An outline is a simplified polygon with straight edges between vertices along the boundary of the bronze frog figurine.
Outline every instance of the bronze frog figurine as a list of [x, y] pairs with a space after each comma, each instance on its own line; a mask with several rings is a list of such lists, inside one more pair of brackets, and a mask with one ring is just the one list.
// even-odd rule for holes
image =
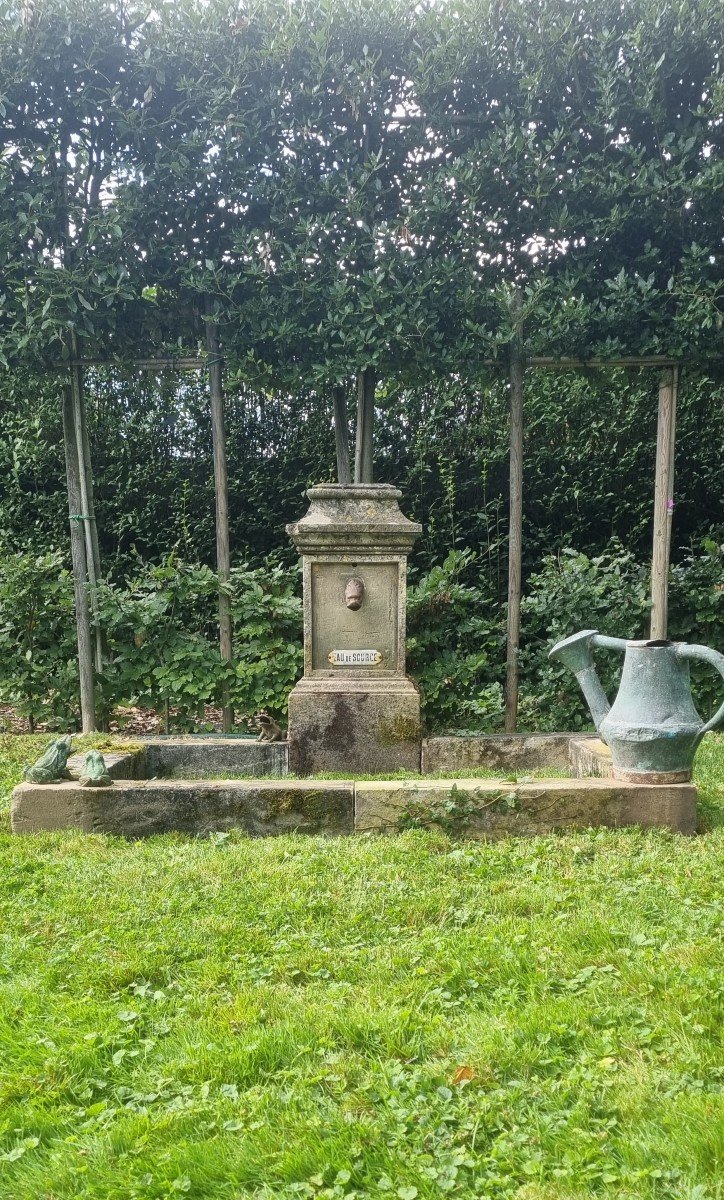
[[66, 766], [71, 747], [72, 735], [67, 735], [53, 741], [34, 764], [24, 767], [23, 776], [26, 781], [38, 784], [49, 784], [71, 779], [71, 775]]
[[86, 755], [83, 770], [79, 778], [79, 786], [84, 787], [100, 787], [109, 786], [113, 783], [101, 752], [97, 750], [90, 750]]

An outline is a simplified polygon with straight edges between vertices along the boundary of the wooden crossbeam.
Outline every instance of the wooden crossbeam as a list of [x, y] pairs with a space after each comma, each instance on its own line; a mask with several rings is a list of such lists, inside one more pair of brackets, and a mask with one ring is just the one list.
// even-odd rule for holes
[[[603, 369], [608, 367], [645, 368], [669, 368], [688, 365], [680, 360], [665, 356], [656, 355], [652, 356], [626, 356], [610, 359], [592, 358], [588, 359], [543, 357], [526, 357], [525, 365], [532, 368], [569, 370], [590, 369]], [[86, 367], [98, 366], [145, 370], [206, 370], [208, 365], [205, 357], [198, 356], [172, 357], [142, 358], [124, 361], [96, 358], [84, 358], [80, 360], [72, 360], [58, 365], [58, 369], [75, 366]], [[508, 368], [504, 359], [484, 359], [479, 366]]]

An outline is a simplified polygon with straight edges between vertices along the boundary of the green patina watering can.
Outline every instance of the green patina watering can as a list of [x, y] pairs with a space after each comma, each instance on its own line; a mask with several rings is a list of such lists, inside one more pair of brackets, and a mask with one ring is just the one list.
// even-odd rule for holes
[[[612, 751], [614, 777], [625, 781], [663, 784], [690, 781], [695, 752], [704, 734], [724, 721], [724, 703], [707, 723], [702, 721], [693, 705], [689, 669], [690, 659], [708, 662], [724, 677], [724, 655], [704, 646], [658, 640], [632, 641], [604, 636], [593, 630], [584, 630], [557, 643], [548, 656], [560, 661], [574, 672], [582, 689], [599, 735]], [[610, 707], [594, 666], [592, 651], [594, 646], [626, 652], [617, 698]]]

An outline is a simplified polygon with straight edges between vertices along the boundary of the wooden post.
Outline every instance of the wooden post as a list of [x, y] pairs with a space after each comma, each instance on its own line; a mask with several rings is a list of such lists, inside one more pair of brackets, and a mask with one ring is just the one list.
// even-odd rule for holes
[[655, 480], [653, 549], [651, 575], [651, 605], [650, 638], [654, 640], [666, 639], [668, 619], [668, 584], [672, 521], [674, 506], [673, 496], [676, 413], [678, 382], [678, 367], [671, 367], [661, 377], [659, 383], [659, 396]]
[[505, 713], [505, 733], [514, 733], [517, 725], [518, 695], [518, 661], [520, 626], [522, 564], [522, 493], [523, 481], [522, 470], [523, 448], [523, 384], [525, 367], [520, 339], [516, 338], [511, 345], [509, 382], [510, 398], [510, 487], [509, 510], [507, 635], [506, 658]]
[[[375, 367], [368, 366], [357, 372], [357, 411], [354, 483], [359, 484], [372, 483], [374, 477], [373, 462], [374, 406], [376, 376]], [[364, 188], [363, 193], [364, 220], [370, 235], [361, 251], [360, 260], [361, 273], [365, 275], [374, 269], [375, 255], [375, 194], [373, 189]], [[361, 150], [362, 160], [365, 164], [378, 143], [373, 133], [369, 112], [362, 111], [360, 115], [361, 125]]]
[[95, 731], [94, 676], [90, 613], [86, 588], [87, 578], [86, 547], [82, 516], [81, 477], [78, 459], [73, 390], [71, 386], [63, 388], [63, 428], [70, 526], [70, 534], [77, 634], [82, 731], [89, 732]]
[[[73, 406], [73, 420], [70, 427], [75, 439], [75, 461], [77, 468], [78, 501], [75, 515], [82, 518], [82, 533], [84, 544], [84, 578], [88, 579], [90, 602], [95, 628], [95, 659], [97, 671], [102, 669], [102, 636], [98, 619], [97, 580], [100, 575], [100, 559], [93, 507], [92, 476], [85, 419], [83, 387], [83, 368], [80, 358], [80, 343], [75, 329], [70, 330], [70, 401]], [[62, 174], [57, 198], [58, 206], [57, 211], [63, 233], [62, 263], [65, 270], [70, 271], [73, 265], [73, 253], [68, 190], [69, 158], [71, 147], [70, 136], [65, 124], [61, 122], [59, 133], [59, 163]]]
[[374, 404], [376, 377], [374, 367], [369, 366], [357, 374], [357, 414], [355, 468], [355, 484], [373, 483], [373, 450]]
[[85, 395], [83, 374], [81, 369], [78, 379], [82, 400], [80, 408], [82, 424], [81, 431], [86, 489], [92, 552], [95, 575], [97, 580], [102, 580], [102, 574], [97, 524], [94, 503], [94, 488], [92, 464], [87, 426], [87, 411], [85, 401]]
[[[219, 582], [219, 627], [220, 655], [223, 662], [231, 662], [233, 653], [231, 601], [228, 591], [230, 576], [230, 551], [228, 509], [228, 481], [225, 439], [222, 370], [217, 323], [212, 318], [210, 301], [206, 298], [206, 340], [209, 357], [208, 362], [215, 490], [217, 570]], [[229, 697], [229, 688], [225, 682], [222, 689], [222, 732], [230, 732], [233, 727], [234, 716]]]
[[346, 485], [351, 484], [351, 477], [349, 443], [349, 431], [345, 388], [341, 385], [336, 385], [333, 390], [334, 414], [334, 426], [336, 447], [338, 483]]
[[71, 332], [71, 349], [74, 361], [71, 367], [71, 386], [74, 411], [74, 430], [76, 442], [80, 496], [79, 513], [84, 517], [82, 522], [89, 589], [90, 607], [93, 619], [94, 631], [95, 666], [97, 672], [102, 670], [102, 633], [99, 622], [98, 612], [97, 586], [100, 576], [100, 557], [94, 509], [94, 497], [85, 408], [83, 369], [78, 361], [78, 342], [76, 334]]

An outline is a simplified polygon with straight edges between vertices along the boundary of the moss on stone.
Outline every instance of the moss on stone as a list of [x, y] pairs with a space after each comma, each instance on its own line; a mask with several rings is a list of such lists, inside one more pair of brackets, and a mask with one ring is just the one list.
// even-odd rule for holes
[[406, 715], [400, 714], [388, 722], [380, 725], [378, 729], [378, 738], [381, 746], [393, 746], [402, 743], [419, 741], [421, 737], [421, 730], [419, 722], [414, 718]]
[[327, 805], [325, 801], [325, 793], [321, 790], [315, 790], [300, 789], [298, 790], [282, 790], [266, 797], [266, 819], [271, 820], [291, 812], [296, 812], [312, 821], [321, 822], [327, 813]]

